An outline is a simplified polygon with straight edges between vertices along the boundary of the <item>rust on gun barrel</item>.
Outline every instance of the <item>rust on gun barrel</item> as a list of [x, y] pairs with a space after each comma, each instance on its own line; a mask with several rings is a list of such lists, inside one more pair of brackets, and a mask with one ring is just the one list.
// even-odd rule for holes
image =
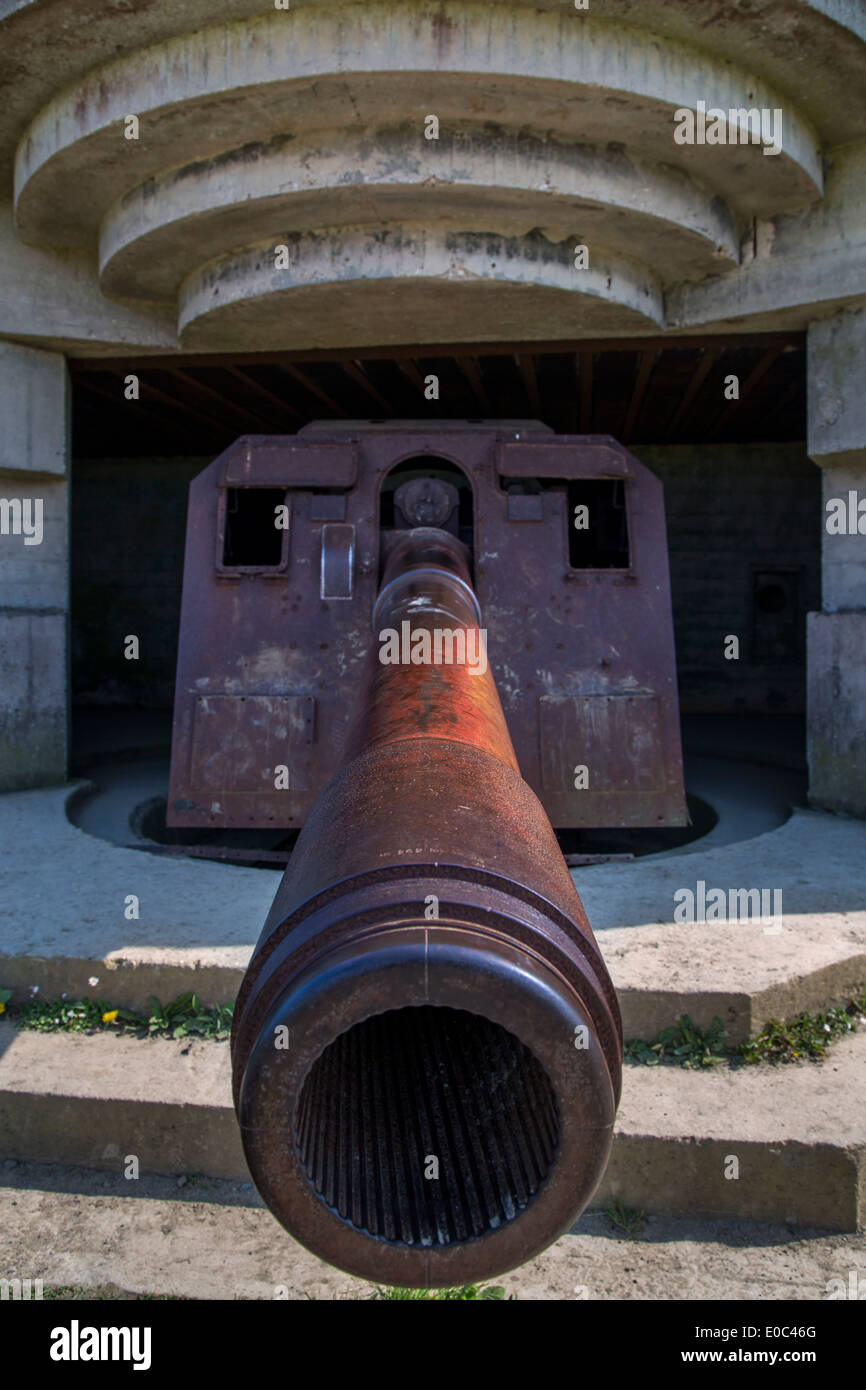
[[373, 618], [373, 638], [341, 769], [319, 796], [297, 842], [240, 991], [231, 1042], [235, 1102], [250, 1172], [268, 1207], [296, 1239], [330, 1263], [377, 1282], [419, 1287], [459, 1285], [500, 1274], [537, 1254], [570, 1227], [590, 1199], [606, 1167], [620, 1088], [623, 1038], [616, 997], [549, 820], [519, 771], [493, 679], [464, 546], [447, 532], [419, 527], [397, 540], [389, 556]]

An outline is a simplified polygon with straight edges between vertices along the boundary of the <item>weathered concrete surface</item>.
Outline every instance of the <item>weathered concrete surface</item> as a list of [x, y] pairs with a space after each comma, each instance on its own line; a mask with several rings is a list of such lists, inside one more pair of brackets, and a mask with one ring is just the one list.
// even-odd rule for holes
[[866, 611], [832, 613], [812, 613], [808, 617], [810, 801], [816, 806], [857, 816], [866, 816]]
[[[0, 593], [5, 613], [42, 613], [68, 610], [68, 487], [65, 481], [39, 476], [38, 470], [23, 469], [15, 471], [0, 471], [0, 496], [6, 505], [0, 509]], [[22, 459], [35, 456], [22, 453]]]
[[141, 351], [169, 351], [176, 346], [176, 317], [173, 304], [136, 306], [107, 299], [100, 292], [96, 252], [70, 250], [52, 251], [23, 245], [14, 231], [11, 196], [0, 200], [0, 335], [75, 353], [116, 353], [131, 345]]
[[[595, 1199], [600, 1204], [612, 1197], [651, 1210], [745, 1217], [853, 1231], [866, 1221], [866, 1030], [834, 1046], [826, 1064], [691, 1072], [672, 1067], [626, 1067], [611, 1161]], [[142, 1170], [169, 1173], [203, 1172], [211, 1176], [246, 1179], [247, 1172], [232, 1108], [228, 1044], [199, 1041], [139, 1040], [122, 1036], [16, 1033], [8, 1022], [0, 1025], [0, 1156], [26, 1160], [70, 1162], [122, 1173], [128, 1154], [137, 1156]], [[733, 1155], [740, 1171], [735, 1180], [725, 1176]]]
[[[709, 0], [609, 0], [602, 14], [576, 12], [557, 0], [497, 0], [496, 4], [294, 3], [289, 10], [260, 14], [249, 0], [170, 7], [160, 1], [112, 26], [87, 0], [72, 0], [60, 24], [53, 0], [14, 7], [0, 24], [13, 64], [9, 106], [0, 113], [0, 169], [17, 144], [17, 227], [22, 242], [46, 248], [40, 261], [7, 248], [9, 293], [0, 332], [54, 345], [176, 347], [169, 317], [176, 296], [183, 346], [219, 350], [318, 345], [366, 346], [414, 339], [600, 337], [641, 331], [628, 284], [663, 287], [668, 303], [654, 305], [646, 322], [676, 330], [793, 327], [865, 295], [866, 25], [854, 0], [791, 0], [784, 6], [719, 13]], [[700, 101], [725, 110], [782, 112], [781, 153], [766, 159], [757, 144], [722, 143], [709, 148], [674, 141], [674, 113]], [[419, 224], [432, 241], [483, 234], [514, 247], [467, 265], [453, 296], [449, 265], [433, 254], [419, 271], [391, 249], [387, 286], [373, 267], [378, 238], [415, 241]], [[518, 241], [532, 233], [554, 247], [585, 239], [600, 274], [552, 291], [538, 257]], [[265, 233], [272, 242], [295, 235], [317, 246], [294, 277], [248, 276]], [[90, 312], [79, 306], [93, 267], [68, 248], [100, 246], [104, 291], [128, 302], [111, 306], [95, 291]], [[215, 272], [249, 299], [243, 313], [224, 307]], [[122, 122], [132, 113], [141, 121], [140, 139], [125, 139]], [[18, 264], [23, 266], [37, 311], [27, 315]], [[428, 112], [441, 122], [440, 142], [423, 138]], [[335, 226], [356, 229], [348, 238], [327, 235]], [[829, 170], [827, 198], [821, 202], [825, 161]], [[508, 154], [519, 131], [523, 153]]]
[[[54, 0], [8, 8], [0, 27], [10, 59], [7, 103], [0, 115], [0, 177], [17, 147], [17, 228], [23, 245], [0, 244], [0, 333], [78, 351], [185, 347], [220, 350], [478, 339], [615, 336], [661, 326], [674, 331], [790, 328], [866, 296], [866, 24], [856, 0], [793, 0], [755, 12], [701, 0], [607, 0], [603, 14], [577, 12], [557, 0], [462, 3], [293, 3], [289, 10], [257, 14], [255, 0], [153, 4], [112, 24], [89, 0], [70, 0], [60, 16]], [[782, 112], [781, 153], [767, 158], [755, 143], [713, 145], [677, 144], [673, 114], [700, 101], [728, 110]], [[393, 247], [417, 242], [419, 223], [430, 243], [488, 234], [498, 252], [469, 258], [454, 285], [452, 259], [429, 251], [420, 267]], [[553, 248], [587, 242], [598, 275], [576, 272], [555, 287], [528, 240]], [[263, 237], [305, 241], [294, 275], [249, 272]], [[539, 156], [503, 156], [518, 134]], [[140, 138], [125, 140], [122, 122], [132, 113], [141, 121]], [[440, 142], [423, 138], [427, 113], [440, 119]], [[105, 293], [90, 287], [99, 246]], [[229, 286], [248, 302], [223, 307]]]
[[832, 313], [850, 304], [862, 303], [866, 290], [866, 140], [834, 151], [826, 160], [824, 196], [820, 203], [756, 221], [742, 229], [740, 269], [730, 274], [713, 274], [701, 282], [673, 285], [666, 298], [666, 325], [669, 330], [682, 331], [766, 331], [809, 327], [816, 315]]
[[[67, 387], [65, 362], [61, 356], [7, 343], [0, 343], [0, 410], [3, 426], [0, 436], [0, 473], [25, 473], [29, 484], [35, 481], [30, 475], [44, 475], [65, 478], [68, 470]], [[3, 487], [8, 486], [8, 480], [3, 478]]]
[[808, 450], [823, 471], [822, 564], [822, 612], [808, 615], [808, 750], [810, 773], [810, 800], [814, 805], [855, 815], [866, 815], [866, 391], [866, 312], [861, 309], [841, 313], [810, 325], [808, 340]]
[[[545, 14], [520, 7], [502, 10], [447, 2], [440, 5], [376, 4], [307, 8], [199, 30], [108, 63], [53, 99], [32, 121], [18, 147], [15, 176], [17, 224], [24, 241], [56, 245], [56, 217], [61, 210], [70, 245], [88, 244], [111, 197], [153, 177], [159, 170], [290, 130], [386, 125], [409, 110], [435, 113], [444, 123], [490, 120], [574, 135], [574, 105], [580, 103], [582, 140], [630, 143], [650, 157], [691, 171], [748, 215], [767, 215], [820, 197], [823, 175], [817, 136], [794, 104], [751, 71], [717, 61], [700, 47], [669, 41], [662, 52], [646, 33], [567, 13]], [[766, 159], [758, 146], [718, 145], [711, 166], [704, 147], [673, 142], [673, 111], [708, 98], [719, 108], [785, 109], [780, 154]], [[124, 140], [121, 122], [133, 111], [145, 127], [141, 140]], [[592, 100], [604, 89], [617, 95], [615, 103]], [[87, 197], [82, 197], [82, 174], [87, 173]]]
[[67, 635], [68, 621], [65, 608], [35, 610], [36, 609], [0, 609], [0, 785], [4, 790], [50, 784], [65, 773], [68, 741]]
[[[808, 337], [808, 453], [822, 468], [834, 470], [863, 470], [866, 465], [866, 393], [863, 388], [866, 371], [866, 310], [859, 308], [816, 321], [810, 325]], [[861, 227], [861, 234], [866, 241], [866, 229]], [[866, 603], [866, 592], [860, 599]]]
[[[794, 0], [758, 10], [737, 6], [720, 12], [716, 0], [606, 0], [603, 17], [616, 27], [624, 23], [662, 38], [697, 45], [718, 59], [740, 65], [746, 53], [770, 83], [797, 93], [798, 102], [826, 144], [841, 144], [866, 136], [863, 105], [856, 101], [840, 100], [840, 93], [856, 92], [862, 73], [862, 44], [866, 38], [866, 18], [859, 0]], [[172, 0], [156, 0], [144, 9], [124, 11], [122, 24], [96, 0], [10, 0], [4, 7], [2, 53], [9, 66], [0, 68], [0, 77], [7, 94], [0, 120], [1, 175], [10, 170], [9, 155], [28, 121], [59, 90], [72, 85], [98, 63], [157, 44], [184, 30], [191, 32], [228, 17], [236, 21], [262, 14], [261, 0], [185, 0], [181, 8]], [[505, 13], [526, 9], [555, 16], [562, 12], [561, 0], [491, 0], [488, 9]], [[321, 0], [292, 0], [291, 11], [321, 6]], [[574, 12], [568, 15], [574, 28], [596, 15]], [[367, 6], [368, 0], [342, 0], [342, 8]], [[417, 8], [415, 0], [401, 0], [404, 8]]]
[[[647, 332], [662, 325], [663, 292], [655, 274], [642, 264], [607, 255], [591, 257], [588, 269], [575, 269], [573, 243], [556, 244], [538, 236], [510, 238], [478, 233], [443, 233], [418, 224], [371, 232], [352, 230], [292, 236], [281, 234], [253, 248], [220, 257], [191, 273], [180, 288], [178, 328], [185, 348], [203, 347], [215, 339], [236, 349], [277, 348], [284, 343], [288, 317], [312, 348], [446, 340], [457, 323], [471, 321], [479, 338], [584, 334]], [[288, 246], [288, 268], [276, 268], [274, 245]]]
[[[719, 1013], [735, 1040], [761, 1028], [768, 1017], [845, 1001], [866, 976], [866, 824], [807, 811], [753, 840], [705, 850], [580, 869], [574, 878], [622, 999], [626, 1035], [651, 1037], [685, 1011], [703, 1025]], [[205, 1004], [224, 1003], [234, 997], [279, 882], [277, 873], [192, 860], [164, 859], [109, 845], [71, 826], [66, 815], [67, 787], [0, 797], [0, 983], [24, 995], [35, 984], [44, 996], [97, 997], [128, 1007], [143, 1008], [152, 993], [164, 1001], [194, 989]], [[676, 893], [685, 887], [696, 893], [699, 879], [709, 888], [764, 889], [783, 891], [780, 927], [749, 920], [675, 924]], [[125, 917], [130, 894], [139, 897], [139, 919]]]
[[[0, 798], [1, 894], [3, 973], [20, 990], [38, 984], [44, 995], [67, 993], [72, 997], [108, 996], [133, 1008], [145, 1005], [150, 993], [166, 1000], [187, 989], [195, 989], [205, 1003], [221, 1003], [233, 998], [279, 882], [277, 873], [192, 861], [160, 861], [136, 851], [111, 848], [71, 826], [65, 813], [69, 787]], [[139, 897], [139, 919], [124, 917], [130, 893]], [[99, 987], [88, 985], [90, 977], [99, 979]], [[46, 877], [45, 864], [50, 861], [53, 871]]]
[[417, 126], [366, 133], [354, 130], [285, 135], [167, 171], [117, 198], [105, 214], [100, 231], [101, 286], [107, 294], [163, 299], [173, 298], [184, 277], [228, 248], [258, 242], [265, 224], [291, 235], [318, 226], [363, 228], [415, 223], [523, 237], [538, 228], [550, 242], [582, 242], [628, 258], [640, 244], [643, 258], [664, 281], [703, 275], [738, 263], [740, 239], [725, 204], [683, 172], [665, 165], [649, 166], [617, 147], [574, 145], [509, 130], [443, 129], [438, 140], [419, 140]]
[[[822, 520], [822, 605], [824, 614], [849, 611], [866, 612], [866, 442], [862, 447], [846, 455], [847, 463], [822, 466], [823, 515]], [[866, 357], [864, 357], [862, 380], [866, 381]], [[861, 438], [866, 441], [866, 420]], [[862, 502], [863, 512], [857, 511]]]
[[[21, 1164], [3, 1171], [0, 1192], [0, 1266], [5, 1277], [42, 1278], [46, 1286], [111, 1286], [130, 1295], [159, 1293], [198, 1299], [363, 1299], [371, 1296], [371, 1287], [320, 1261], [289, 1238], [246, 1185], [196, 1176], [179, 1190], [175, 1179], [146, 1175], [131, 1183], [121, 1177], [59, 1166]], [[866, 1282], [864, 1237], [740, 1221], [714, 1221], [650, 1214], [644, 1233], [632, 1240], [616, 1233], [601, 1212], [586, 1213], [575, 1228], [536, 1259], [496, 1281], [521, 1300], [803, 1300], [826, 1299], [850, 1287], [850, 1273]]]
[[760, 1032], [771, 1018], [790, 1018], [803, 1012], [846, 1005], [866, 984], [866, 946], [861, 927], [849, 927], [849, 920], [823, 916], [787, 918], [779, 937], [763, 936], [763, 927], [746, 922], [615, 929], [601, 935], [601, 946], [618, 993], [626, 1038], [654, 1039], [664, 1026], [686, 1013], [699, 1027], [709, 1027], [717, 1016], [725, 1025], [730, 1043], [737, 1043]]
[[55, 782], [65, 777], [67, 736], [68, 488], [67, 482], [68, 432], [67, 374], [64, 359], [60, 355], [0, 342], [0, 605], [0, 786], [2, 790]]
[[[721, 923], [608, 928], [601, 941], [618, 986], [629, 1035], [649, 1038], [684, 1011], [705, 1025], [718, 1013], [738, 1040], [759, 1030], [768, 1017], [845, 1003], [866, 976], [865, 942], [856, 933], [844, 944], [827, 925], [816, 898], [817, 915], [803, 911], [803, 927], [812, 929], [808, 952], [792, 961], [788, 933], [773, 947], [758, 923]], [[574, 876], [580, 892], [589, 891], [598, 921], [609, 922], [612, 907], [627, 921], [635, 906], [635, 883], [668, 860], [677, 860], [678, 887], [697, 884], [691, 863], [697, 855], [705, 873], [708, 852], [732, 846], [749, 856], [749, 842], [785, 824], [805, 781], [797, 773], [755, 762], [755, 745], [740, 750], [749, 760], [686, 757], [686, 780], [689, 793], [703, 798], [717, 812], [718, 822], [707, 835], [665, 855], [653, 856], [627, 868], [624, 880], [613, 866], [579, 870]], [[99, 792], [73, 801], [69, 814], [75, 826], [114, 845], [129, 844], [131, 810], [163, 794], [168, 772], [168, 758], [138, 758], [92, 769]], [[62, 960], [50, 974], [54, 993], [64, 990]], [[863, 853], [857, 837], [841, 851], [856, 858]], [[33, 968], [28, 959], [10, 963], [19, 977]], [[727, 732], [716, 724], [715, 753], [736, 724]], [[751, 884], [762, 881], [763, 870], [750, 860]], [[234, 992], [236, 979], [223, 978], [224, 999]], [[674, 901], [672, 887], [661, 910], [669, 917]], [[710, 885], [729, 884], [712, 868]], [[781, 875], [790, 898], [791, 865]], [[136, 983], [143, 989], [145, 967], [140, 963]], [[800, 898], [800, 907], [810, 909], [811, 897]], [[219, 974], [210, 979], [208, 989], [218, 986]]]
[[143, 1169], [162, 1173], [205, 1172], [217, 1177], [244, 1178], [248, 1176], [232, 1104], [228, 1044], [197, 1041], [181, 1042], [116, 1037], [15, 1032], [9, 1023], [0, 1026], [0, 1127], [5, 1157], [51, 1159], [122, 1171], [126, 1154], [136, 1154]]
[[[703, 851], [696, 845], [686, 854], [650, 857], [631, 866], [612, 865], [580, 870], [574, 878], [620, 997], [626, 1037], [651, 1037], [685, 1011], [704, 1027], [720, 1015], [733, 1042], [759, 1031], [771, 1016], [786, 1017], [833, 1002], [843, 1004], [864, 977], [864, 828], [860, 822], [796, 811], [784, 826], [751, 840]], [[710, 889], [780, 889], [783, 912], [779, 923], [738, 920], [674, 923], [675, 895], [685, 888], [697, 896], [700, 881]]]
[[[627, 1205], [662, 1210], [755, 1218], [854, 1230], [866, 1222], [866, 1031], [861, 1031], [831, 1048], [826, 1063], [688, 1072], [675, 1067], [627, 1067], [612, 1154], [598, 1197], [619, 1196]], [[738, 1177], [725, 1177], [730, 1157], [738, 1159]]]
[[[175, 1178], [145, 1175], [133, 1183], [118, 1176], [53, 1165], [20, 1164], [2, 1171], [0, 1194], [0, 1268], [4, 1277], [42, 1278], [46, 1286], [113, 1287], [118, 1295], [161, 1294], [197, 1299], [366, 1299], [372, 1288], [317, 1259], [285, 1234], [247, 1185], [195, 1176], [178, 1190]], [[715, 1221], [650, 1214], [643, 1234], [631, 1239], [616, 1233], [601, 1212], [590, 1212], [568, 1234], [534, 1260], [496, 1281], [521, 1300], [739, 1300], [757, 1304], [766, 1300], [827, 1300], [854, 1286], [866, 1284], [866, 1247], [862, 1236], [730, 1220]]]

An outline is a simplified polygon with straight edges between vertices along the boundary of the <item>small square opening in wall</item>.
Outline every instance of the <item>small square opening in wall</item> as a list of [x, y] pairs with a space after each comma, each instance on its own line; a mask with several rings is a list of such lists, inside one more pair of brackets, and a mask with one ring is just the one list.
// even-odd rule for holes
[[277, 526], [277, 508], [285, 503], [286, 498], [284, 489], [262, 488], [228, 488], [225, 494], [225, 504], [222, 565], [226, 568], [246, 567], [263, 568], [278, 568], [282, 560], [285, 529]]
[[630, 559], [625, 484], [622, 479], [603, 478], [572, 480], [568, 487], [569, 564], [576, 569], [629, 569]]

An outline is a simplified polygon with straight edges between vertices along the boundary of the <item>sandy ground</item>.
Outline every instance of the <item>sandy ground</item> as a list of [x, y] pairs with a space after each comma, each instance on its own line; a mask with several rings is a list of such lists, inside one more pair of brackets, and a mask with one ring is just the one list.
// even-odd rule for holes
[[[301, 1248], [277, 1225], [248, 1184], [192, 1176], [188, 1179], [148, 1176], [132, 1181], [86, 1169], [7, 1162], [0, 1170], [0, 1276], [39, 1279], [47, 1285], [111, 1286], [134, 1294], [159, 1293], [199, 1299], [366, 1299], [372, 1288], [328, 1266]], [[496, 1281], [523, 1300], [827, 1299], [829, 1280], [840, 1277], [849, 1288], [851, 1270], [866, 1295], [866, 1237], [737, 1221], [711, 1221], [651, 1215], [636, 1238], [614, 1231], [604, 1213], [587, 1213], [572, 1232], [532, 1262]]]

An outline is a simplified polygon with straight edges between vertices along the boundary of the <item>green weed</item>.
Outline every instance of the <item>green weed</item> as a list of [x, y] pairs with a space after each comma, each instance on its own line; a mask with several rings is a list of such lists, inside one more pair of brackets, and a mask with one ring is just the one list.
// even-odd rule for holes
[[754, 1064], [764, 1061], [775, 1064], [789, 1063], [806, 1059], [817, 1062], [826, 1059], [828, 1044], [857, 1030], [858, 1026], [866, 1022], [866, 990], [853, 999], [846, 1008], [836, 1008], [816, 1014], [806, 1012], [787, 1022], [772, 1018], [758, 1035], [739, 1045], [736, 1051], [745, 1064]]
[[629, 1040], [625, 1046], [625, 1060], [647, 1065], [657, 1065], [667, 1061], [689, 1068], [700, 1068], [713, 1066], [726, 1057], [727, 1051], [725, 1044], [726, 1032], [721, 1019], [715, 1017], [709, 1028], [704, 1029], [693, 1023], [689, 1015], [683, 1015], [671, 1026], [661, 1032], [656, 1042], [648, 1043], [641, 1040]]
[[149, 1001], [150, 1008], [147, 1014], [115, 1006], [104, 1000], [32, 999], [6, 1010], [12, 991], [3, 990], [0, 994], [4, 1009], [20, 1028], [39, 1031], [105, 1032], [109, 1031], [130, 1033], [140, 1037], [150, 1036], [178, 1039], [188, 1036], [216, 1040], [226, 1039], [230, 1035], [234, 1005], [203, 1008], [194, 993], [186, 993], [165, 1006], [152, 995]]
[[646, 1212], [642, 1209], [634, 1209], [624, 1206], [620, 1199], [616, 1198], [603, 1208], [604, 1214], [611, 1226], [615, 1229], [630, 1237], [638, 1236], [643, 1230], [647, 1219]]

